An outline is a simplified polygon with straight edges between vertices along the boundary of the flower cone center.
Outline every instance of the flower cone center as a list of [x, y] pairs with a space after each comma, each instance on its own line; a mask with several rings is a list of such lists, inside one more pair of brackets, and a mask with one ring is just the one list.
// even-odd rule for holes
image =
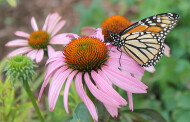
[[125, 18], [125, 17], [117, 15], [113, 15], [115, 16], [112, 16], [108, 18], [101, 24], [102, 32], [104, 36], [106, 42], [107, 38], [110, 42], [114, 41], [110, 38], [110, 32], [116, 33], [119, 34], [119, 33], [130, 25], [131, 25], [130, 21]]
[[33, 48], [36, 49], [46, 48], [49, 42], [50, 38], [49, 34], [45, 31], [39, 30], [40, 31], [36, 31], [30, 34], [30, 36], [28, 40], [29, 45]]
[[101, 64], [102, 65], [107, 61], [108, 57], [108, 50], [105, 44], [105, 43], [98, 39], [93, 37], [82, 37], [80, 38], [72, 41], [65, 47], [64, 51], [64, 55], [65, 55], [66, 62], [68, 66], [69, 67], [75, 70], [83, 71], [87, 71], [94, 70], [101, 68]]

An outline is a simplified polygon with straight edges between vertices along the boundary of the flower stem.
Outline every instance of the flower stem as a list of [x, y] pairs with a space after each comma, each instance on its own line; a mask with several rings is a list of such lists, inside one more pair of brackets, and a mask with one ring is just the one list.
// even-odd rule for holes
[[33, 107], [34, 107], [40, 121], [43, 122], [44, 122], [44, 118], [43, 118], [37, 105], [34, 97], [31, 90], [27, 81], [24, 81], [23, 84], [23, 86], [29, 97], [33, 105]]

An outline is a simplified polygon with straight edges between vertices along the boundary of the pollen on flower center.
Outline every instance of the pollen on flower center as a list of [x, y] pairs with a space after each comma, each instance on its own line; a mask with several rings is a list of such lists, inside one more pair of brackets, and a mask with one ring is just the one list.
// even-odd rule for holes
[[106, 38], [105, 42], [107, 39], [111, 42], [112, 42], [111, 38], [109, 38], [110, 36], [110, 32], [116, 33], [119, 34], [119, 33], [130, 25], [131, 25], [130, 21], [125, 18], [125, 17], [117, 15], [113, 15], [115, 16], [112, 16], [108, 18], [101, 24], [102, 32], [104, 36], [105, 40]]
[[50, 38], [49, 34], [45, 31], [39, 30], [40, 31], [36, 31], [30, 34], [30, 36], [28, 40], [29, 45], [33, 48], [36, 49], [46, 48], [49, 42]]
[[70, 42], [65, 48], [64, 51], [65, 59], [68, 66], [69, 67], [76, 70], [82, 71], [86, 71], [95, 70], [101, 68], [101, 64], [102, 65], [107, 61], [108, 57], [108, 50], [105, 44], [105, 43], [98, 39], [93, 37], [83, 37], [79, 38]]

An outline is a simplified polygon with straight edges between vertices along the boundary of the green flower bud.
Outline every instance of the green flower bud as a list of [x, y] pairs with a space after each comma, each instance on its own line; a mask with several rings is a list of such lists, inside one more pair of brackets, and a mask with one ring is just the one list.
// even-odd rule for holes
[[37, 67], [37, 65], [34, 65], [32, 60], [28, 57], [27, 56], [17, 55], [19, 56], [12, 57], [8, 59], [8, 62], [5, 68], [7, 78], [8, 77], [10, 77], [10, 81], [13, 81], [14, 84], [16, 81], [21, 81], [23, 83], [25, 81], [32, 81], [32, 77], [35, 73], [36, 72], [32, 69], [35, 67]]

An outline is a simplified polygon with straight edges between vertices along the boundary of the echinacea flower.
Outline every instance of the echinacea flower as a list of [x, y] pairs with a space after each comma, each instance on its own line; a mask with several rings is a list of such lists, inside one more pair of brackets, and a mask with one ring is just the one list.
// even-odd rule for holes
[[[48, 15], [42, 28], [43, 29], [39, 29], [37, 25], [36, 21], [34, 17], [31, 18], [31, 25], [34, 31], [29, 34], [25, 32], [20, 31], [16, 31], [15, 34], [17, 36], [25, 38], [23, 39], [17, 39], [6, 43], [6, 46], [11, 47], [20, 47], [9, 54], [7, 57], [12, 57], [12, 56], [25, 54], [32, 59], [36, 59], [36, 62], [39, 63], [43, 59], [44, 53], [47, 53], [49, 57], [55, 52], [51, 45], [54, 44], [67, 44], [69, 38], [64, 35], [66, 35], [65, 33], [63, 34], [56, 35], [56, 34], [64, 25], [66, 21], [65, 20], [61, 20], [61, 16], [57, 13], [53, 13]], [[61, 38], [62, 40], [59, 39]]]
[[[46, 64], [48, 65], [44, 81], [42, 85], [38, 99], [40, 101], [42, 94], [50, 79], [52, 77], [50, 85], [48, 94], [49, 110], [53, 111], [61, 89], [65, 82], [64, 94], [63, 99], [66, 112], [69, 113], [68, 106], [68, 94], [71, 83], [73, 80], [75, 83], [75, 87], [78, 94], [88, 109], [94, 121], [98, 121], [98, 117], [95, 106], [93, 102], [86, 94], [84, 89], [87, 88], [92, 94], [95, 98], [103, 103], [105, 107], [112, 117], [117, 117], [118, 113], [118, 108], [127, 104], [127, 101], [123, 98], [120, 95], [113, 87], [114, 85], [126, 91], [128, 96], [128, 100], [130, 109], [133, 110], [133, 106], [132, 93], [146, 93], [147, 86], [138, 79], [144, 75], [144, 69], [138, 65], [135, 61], [128, 56], [124, 54], [120, 60], [120, 54], [114, 46], [109, 52], [110, 46], [107, 46], [104, 40], [101, 29], [98, 29], [97, 33], [93, 36], [79, 37], [73, 40], [64, 48], [63, 52], [61, 51], [56, 52], [53, 56], [48, 59]], [[119, 59], [122, 64], [120, 68]], [[88, 87], [83, 88], [84, 85]]]

